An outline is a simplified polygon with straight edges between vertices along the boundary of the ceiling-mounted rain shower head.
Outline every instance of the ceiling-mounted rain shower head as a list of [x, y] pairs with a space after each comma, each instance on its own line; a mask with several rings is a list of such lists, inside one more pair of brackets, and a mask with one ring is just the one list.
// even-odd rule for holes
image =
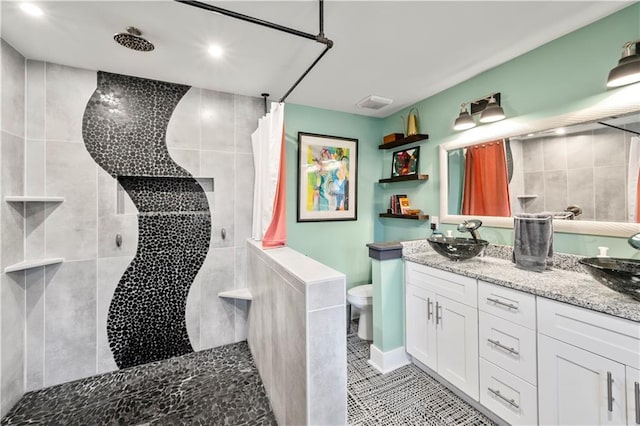
[[146, 52], [153, 51], [155, 47], [153, 44], [141, 36], [142, 32], [136, 28], [131, 26], [126, 28], [127, 32], [116, 33], [113, 38], [119, 44], [130, 49], [137, 51]]

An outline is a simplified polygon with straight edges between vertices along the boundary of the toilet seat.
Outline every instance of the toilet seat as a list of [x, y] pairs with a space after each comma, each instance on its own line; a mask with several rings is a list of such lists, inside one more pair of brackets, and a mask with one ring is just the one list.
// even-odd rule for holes
[[366, 284], [364, 285], [360, 285], [352, 288], [347, 291], [347, 301], [358, 308], [370, 307], [372, 304], [372, 297], [373, 289], [371, 284]]
[[347, 291], [348, 295], [355, 299], [368, 299], [372, 299], [373, 288], [372, 284], [367, 284], [363, 285], [359, 285], [352, 288]]

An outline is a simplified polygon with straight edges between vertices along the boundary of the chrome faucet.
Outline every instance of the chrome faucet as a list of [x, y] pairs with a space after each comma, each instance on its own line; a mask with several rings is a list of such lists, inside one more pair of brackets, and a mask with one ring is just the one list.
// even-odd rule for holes
[[628, 241], [629, 245], [636, 249], [640, 250], [640, 233], [637, 233], [629, 237], [627, 241]]
[[476, 243], [480, 238], [478, 230], [482, 226], [482, 221], [475, 219], [471, 219], [469, 220], [465, 220], [456, 227], [459, 232], [469, 232]]

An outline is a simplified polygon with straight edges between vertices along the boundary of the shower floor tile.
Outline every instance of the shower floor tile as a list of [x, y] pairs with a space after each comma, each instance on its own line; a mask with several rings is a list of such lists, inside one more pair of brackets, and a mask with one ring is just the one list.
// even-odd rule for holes
[[261, 380], [245, 341], [183, 356], [117, 371], [31, 392], [25, 395], [2, 421], [2, 425], [46, 424], [57, 425], [231, 425], [276, 425], [275, 420]]
[[348, 396], [347, 405], [349, 426], [383, 425], [415, 425], [448, 426], [495, 425], [491, 420], [465, 402], [422, 370], [411, 364], [384, 375], [380, 373], [368, 364], [369, 352], [369, 343], [358, 338], [353, 326], [347, 338], [348, 374]]

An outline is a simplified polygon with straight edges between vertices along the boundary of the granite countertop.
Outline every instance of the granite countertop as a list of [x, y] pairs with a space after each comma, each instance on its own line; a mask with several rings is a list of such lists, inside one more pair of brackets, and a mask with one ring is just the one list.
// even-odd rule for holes
[[640, 302], [636, 301], [629, 296], [618, 293], [597, 282], [585, 272], [577, 272], [576, 270], [554, 269], [540, 273], [518, 269], [511, 261], [495, 257], [484, 256], [458, 262], [449, 260], [430, 249], [427, 245], [418, 247], [414, 245], [410, 247], [404, 243], [403, 258], [404, 260], [452, 272], [521, 291], [634, 321], [640, 322]]

